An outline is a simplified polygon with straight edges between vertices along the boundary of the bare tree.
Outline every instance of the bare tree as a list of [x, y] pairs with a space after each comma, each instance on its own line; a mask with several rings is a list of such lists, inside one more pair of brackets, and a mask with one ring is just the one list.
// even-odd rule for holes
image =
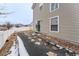
[[10, 22], [6, 22], [6, 27], [9, 29], [13, 26]]

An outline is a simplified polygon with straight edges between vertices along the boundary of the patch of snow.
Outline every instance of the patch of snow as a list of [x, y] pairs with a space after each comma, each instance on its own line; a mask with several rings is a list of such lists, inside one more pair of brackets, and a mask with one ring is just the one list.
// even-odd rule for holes
[[14, 43], [10, 50], [12, 52], [8, 55], [6, 56], [18, 56], [18, 48], [14, 48], [16, 47], [15, 42]]
[[17, 40], [19, 41], [19, 48], [20, 56], [29, 56], [29, 55], [26, 49], [25, 48], [23, 43], [19, 36], [17, 36]]
[[18, 54], [21, 56], [29, 56], [29, 55], [26, 49], [25, 48], [23, 43], [19, 36], [17, 36], [17, 45], [15, 41], [14, 43], [10, 50], [12, 52], [8, 55], [6, 56], [18, 56]]

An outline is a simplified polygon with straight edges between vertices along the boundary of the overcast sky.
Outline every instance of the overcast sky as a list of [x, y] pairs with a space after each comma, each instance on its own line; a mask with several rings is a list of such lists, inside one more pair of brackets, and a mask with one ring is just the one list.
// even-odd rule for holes
[[[33, 19], [32, 10], [32, 4], [30, 3], [9, 3], [5, 4], [0, 4], [0, 11], [3, 12], [11, 12], [11, 14], [9, 14], [6, 16], [4, 16], [0, 15], [0, 24], [7, 22], [11, 22], [13, 24], [19, 23], [26, 24], [30, 24], [31, 23]], [[3, 10], [2, 11], [2, 9], [3, 9]]]

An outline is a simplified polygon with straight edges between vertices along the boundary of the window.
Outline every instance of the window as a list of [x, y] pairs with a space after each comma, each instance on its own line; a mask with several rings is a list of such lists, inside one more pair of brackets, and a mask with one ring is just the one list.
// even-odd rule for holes
[[59, 29], [59, 17], [57, 15], [56, 17], [52, 17], [51, 20], [51, 31], [57, 31], [58, 33]]
[[36, 27], [37, 31], [40, 31], [40, 21], [37, 21]]
[[40, 3], [39, 6], [39, 7], [43, 6], [44, 3]]
[[44, 3], [40, 3], [39, 5], [40, 9], [41, 10], [43, 6]]
[[59, 9], [59, 4], [57, 3], [51, 3], [50, 6], [50, 11], [53, 11], [57, 9], [58, 7]]

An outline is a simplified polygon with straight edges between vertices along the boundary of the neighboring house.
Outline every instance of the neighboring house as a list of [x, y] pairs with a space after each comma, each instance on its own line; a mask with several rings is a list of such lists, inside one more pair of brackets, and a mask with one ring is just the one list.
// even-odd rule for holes
[[60, 4], [56, 3], [34, 3], [32, 7], [33, 11], [33, 27], [34, 31], [40, 31], [40, 32], [48, 34], [62, 39], [70, 40], [75, 42], [79, 42], [79, 4], [77, 3], [58, 3]]

